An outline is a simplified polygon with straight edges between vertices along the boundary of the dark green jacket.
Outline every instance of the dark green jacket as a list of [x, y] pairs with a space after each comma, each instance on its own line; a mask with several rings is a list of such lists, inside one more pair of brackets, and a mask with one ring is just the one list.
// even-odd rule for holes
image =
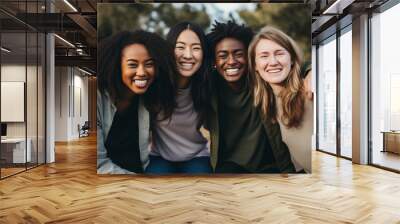
[[[268, 140], [272, 150], [277, 165], [281, 173], [295, 173], [295, 169], [291, 159], [290, 153], [286, 144], [282, 140], [282, 138], [279, 123], [277, 122], [273, 123], [269, 121], [264, 123], [264, 126]], [[211, 110], [208, 116], [207, 120], [206, 125], [210, 132], [210, 142], [211, 140], [210, 149], [210, 155], [211, 165], [215, 171], [218, 159], [219, 141], [219, 137], [220, 131], [219, 129], [218, 98], [216, 94], [211, 95]]]

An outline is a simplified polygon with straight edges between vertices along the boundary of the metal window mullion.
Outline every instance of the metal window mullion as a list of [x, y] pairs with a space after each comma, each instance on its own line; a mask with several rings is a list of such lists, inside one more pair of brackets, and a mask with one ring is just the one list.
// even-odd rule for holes
[[[38, 71], [39, 63], [39, 34], [40, 33], [36, 32], [36, 55], [37, 59], [36, 64], [36, 166], [40, 165], [39, 164], [39, 83], [38, 85], [39, 79], [39, 69]], [[36, 12], [39, 13], [39, 9], [38, 4], [39, 6], [39, 1], [37, 0], [36, 3]]]
[[[1, 85], [2, 75], [1, 71], [2, 63], [1, 64], [2, 60], [2, 54], [0, 50], [0, 124], [2, 123], [1, 120], [1, 109], [2, 111], [1, 104]], [[1, 27], [2, 29], [2, 23], [0, 23], [0, 48], [2, 45], [2, 34], [1, 29], [2, 31]], [[0, 161], [0, 179], [2, 179], [2, 175], [1, 171], [2, 169], [2, 165]], [[1, 159], [2, 146], [0, 143], [0, 157]]]
[[315, 73], [316, 87], [316, 124], [316, 148], [318, 151], [319, 147], [319, 115], [318, 111], [319, 105], [319, 44], [317, 44], [316, 47], [316, 69]]
[[73, 118], [75, 118], [75, 90], [74, 92], [75, 88], [75, 71], [74, 67], [70, 67], [72, 68], [72, 90], [71, 88], [72, 96], [72, 108]]
[[[27, 170], [27, 150], [28, 146], [27, 137], [28, 128], [27, 109], [27, 94], [28, 84], [27, 86], [28, 78], [28, 74], [27, 76], [28, 70], [28, 26], [25, 22], [26, 26], [25, 24], [25, 89], [24, 87], [25, 92], [24, 94], [25, 98], [24, 107], [25, 129], [25, 170]], [[27, 21], [27, 0], [25, 2], [25, 21]]]
[[367, 35], [367, 44], [368, 48], [367, 59], [367, 67], [368, 65], [367, 74], [368, 91], [367, 100], [367, 109], [368, 107], [367, 116], [368, 122], [367, 127], [368, 131], [367, 131], [368, 148], [367, 163], [369, 164], [373, 164], [373, 159], [372, 138], [372, 95], [371, 97], [372, 91], [372, 82], [371, 84], [372, 76], [372, 66], [371, 62], [372, 50], [372, 31], [371, 27], [372, 13], [370, 10], [368, 13], [367, 28], [368, 26]]
[[67, 79], [68, 83], [68, 118], [72, 117], [71, 116], [71, 72], [68, 68], [67, 66], [68, 80]]
[[[47, 67], [47, 53], [48, 35], [49, 35], [46, 31], [44, 34], [44, 80], [44, 123], [45, 121], [44, 128], [44, 137], [43, 135], [44, 141], [44, 164], [48, 163], [47, 162], [47, 123], [48, 125], [47, 120], [47, 74], [48, 76]], [[47, 7], [46, 5], [45, 11], [47, 14]]]
[[61, 119], [62, 116], [62, 77], [64, 76], [63, 72], [61, 72], [58, 74], [59, 94], [59, 115]]
[[339, 29], [338, 29], [336, 33], [336, 152], [337, 156], [341, 157], [341, 109], [340, 105], [341, 101], [341, 94], [340, 90], [341, 78], [341, 67], [340, 60], [341, 62], [340, 55], [340, 39], [341, 33]]

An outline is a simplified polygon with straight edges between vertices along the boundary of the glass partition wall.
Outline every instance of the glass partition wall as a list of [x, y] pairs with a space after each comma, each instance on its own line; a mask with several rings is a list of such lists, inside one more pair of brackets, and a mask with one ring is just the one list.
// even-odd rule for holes
[[400, 52], [400, 47], [399, 43], [400, 35], [398, 29], [394, 29], [400, 19], [400, 3], [384, 11], [374, 14], [371, 19], [371, 71], [370, 86], [371, 90], [370, 101], [370, 138], [371, 142], [370, 157], [370, 162], [374, 165], [386, 168], [393, 170], [400, 171], [400, 102], [399, 98], [400, 94], [400, 68], [398, 65], [398, 52]]
[[339, 89], [340, 97], [340, 105], [339, 109], [340, 113], [340, 155], [347, 158], [352, 158], [352, 38], [351, 25], [341, 31], [340, 42], [339, 54], [340, 82], [339, 80], [340, 85]]
[[336, 81], [337, 77], [336, 68], [336, 35], [333, 35], [318, 46], [317, 54], [318, 54], [317, 92], [317, 101], [318, 99], [317, 108], [318, 122], [317, 126], [318, 130], [317, 137], [317, 149], [333, 154], [336, 154], [337, 144], [336, 132], [337, 134], [336, 123]]
[[1, 35], [1, 45], [2, 47], [1, 58], [1, 122], [3, 126], [1, 144], [1, 177], [9, 176], [9, 175], [23, 171], [26, 169], [25, 159], [30, 156], [26, 154], [26, 124], [25, 111], [26, 73], [26, 60], [27, 56], [26, 47], [26, 35], [25, 31], [9, 32], [10, 33], [2, 32]]
[[[369, 42], [368, 48], [369, 54], [368, 64], [369, 68], [368, 87], [368, 136], [368, 163], [378, 167], [400, 172], [400, 99], [400, 69], [397, 56], [400, 49], [398, 42], [400, 34], [397, 29], [393, 29], [400, 20], [400, 4], [395, 1], [389, 1], [375, 9], [369, 17], [369, 32], [368, 36]], [[352, 28], [351, 24], [317, 45], [317, 146], [318, 150], [346, 158], [352, 159], [352, 54]]]
[[[18, 17], [22, 13], [15, 15], [1, 9], [0, 14], [0, 36], [1, 54], [0, 61], [1, 71], [0, 75], [1, 87], [1, 103], [0, 107], [1, 113], [1, 133], [0, 158], [0, 177], [1, 179], [37, 166], [45, 162], [45, 57], [45, 34], [23, 22]], [[18, 9], [22, 12], [35, 13], [39, 11], [40, 0], [27, 3], [27, 1], [18, 1]]]
[[351, 24], [318, 44], [317, 51], [317, 150], [349, 159], [352, 158], [352, 83], [352, 43]]

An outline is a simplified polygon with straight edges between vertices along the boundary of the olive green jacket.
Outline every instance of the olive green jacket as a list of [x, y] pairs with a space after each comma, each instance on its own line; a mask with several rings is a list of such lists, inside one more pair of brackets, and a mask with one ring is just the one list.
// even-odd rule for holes
[[[295, 169], [293, 164], [291, 158], [289, 150], [287, 146], [282, 140], [282, 138], [279, 123], [277, 122], [273, 123], [270, 121], [266, 121], [268, 122], [264, 122], [264, 126], [268, 140], [272, 150], [277, 165], [281, 173], [295, 173]], [[211, 95], [211, 106], [206, 123], [206, 126], [210, 133], [210, 155], [211, 165], [215, 171], [218, 159], [219, 141], [219, 136], [220, 132], [219, 127], [218, 98], [216, 94]]]

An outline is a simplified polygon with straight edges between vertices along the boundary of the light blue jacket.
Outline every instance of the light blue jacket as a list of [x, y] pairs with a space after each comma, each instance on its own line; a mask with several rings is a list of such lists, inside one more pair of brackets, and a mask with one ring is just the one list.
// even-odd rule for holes
[[[113, 163], [109, 157], [107, 157], [107, 151], [105, 147], [105, 142], [111, 127], [116, 110], [116, 107], [111, 100], [108, 93], [104, 94], [100, 93], [100, 91], [97, 91], [97, 174], [135, 174]], [[143, 171], [149, 163], [149, 148], [148, 148], [150, 141], [150, 124], [149, 113], [144, 106], [142, 99], [139, 100], [138, 115], [139, 137], [139, 142], [140, 154], [143, 167]]]

